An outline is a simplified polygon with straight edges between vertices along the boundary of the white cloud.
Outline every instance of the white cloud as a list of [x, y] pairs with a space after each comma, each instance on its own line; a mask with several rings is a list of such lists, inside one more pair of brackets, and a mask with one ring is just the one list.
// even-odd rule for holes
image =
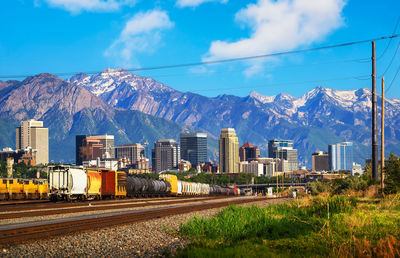
[[227, 0], [177, 0], [176, 5], [177, 6], [182, 8], [187, 7], [196, 7], [204, 3], [209, 2], [215, 2], [226, 3], [229, 1]]
[[[60, 8], [71, 12], [75, 14], [79, 13], [83, 11], [94, 11], [107, 12], [111, 12], [119, 10], [123, 6], [132, 6], [136, 4], [136, 0], [42, 0], [48, 3], [52, 7]], [[38, 5], [39, 0], [35, 0], [35, 5]]]
[[[343, 8], [345, 4], [345, 0], [260, 0], [255, 4], [250, 4], [245, 8], [236, 13], [235, 19], [240, 25], [251, 28], [251, 34], [248, 38], [244, 38], [234, 42], [223, 41], [219, 40], [212, 42], [208, 52], [202, 60], [206, 61], [266, 54], [279, 51], [288, 51], [301, 46], [307, 45], [322, 39], [331, 32], [344, 24], [341, 14]], [[252, 62], [253, 66], [244, 74], [251, 75], [259, 71], [263, 61], [258, 60]]]
[[132, 65], [132, 62], [137, 65], [135, 54], [138, 53], [151, 53], [155, 51], [159, 45], [162, 37], [162, 31], [173, 27], [174, 23], [170, 20], [168, 15], [165, 11], [155, 10], [150, 10], [152, 11], [138, 13], [127, 22], [118, 39], [114, 41], [110, 47], [105, 51], [105, 55], [116, 58], [118, 62], [125, 66]]

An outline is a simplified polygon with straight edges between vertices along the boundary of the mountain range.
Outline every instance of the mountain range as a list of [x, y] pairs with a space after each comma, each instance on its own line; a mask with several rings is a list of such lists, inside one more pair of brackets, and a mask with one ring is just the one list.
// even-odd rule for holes
[[[268, 140], [275, 138], [292, 139], [298, 151], [300, 164], [311, 167], [311, 154], [317, 150], [327, 151], [328, 144], [344, 141], [354, 141], [354, 157], [356, 162], [363, 164], [370, 155], [371, 137], [371, 95], [368, 89], [345, 91], [321, 87], [317, 87], [298, 98], [285, 93], [274, 96], [265, 96], [254, 91], [249, 96], [241, 97], [230, 95], [221, 95], [211, 98], [189, 92], [180, 92], [149, 77], [143, 77], [132, 74], [122, 69], [107, 69], [102, 72], [94, 75], [79, 73], [65, 80], [50, 74], [40, 74], [21, 81], [12, 81], [0, 82], [0, 142], [0, 146], [15, 146], [15, 126], [23, 119], [33, 118], [43, 120], [50, 131], [50, 143], [51, 159], [57, 161], [74, 162], [74, 134], [115, 134], [116, 144], [149, 141], [152, 148], [152, 143], [159, 138], [173, 138], [179, 141], [179, 133], [183, 131], [200, 131], [208, 133], [210, 159], [217, 159], [218, 153], [217, 142], [221, 128], [230, 127], [236, 128], [240, 145], [248, 141], [260, 148], [262, 154], [266, 156]], [[400, 119], [398, 115], [400, 110], [400, 99], [386, 99], [386, 136], [385, 141], [387, 150], [400, 154]]]

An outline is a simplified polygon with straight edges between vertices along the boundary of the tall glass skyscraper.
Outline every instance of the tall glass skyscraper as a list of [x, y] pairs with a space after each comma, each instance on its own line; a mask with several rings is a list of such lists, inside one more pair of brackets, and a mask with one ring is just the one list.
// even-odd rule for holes
[[207, 133], [182, 133], [180, 136], [181, 158], [188, 161], [194, 165], [205, 163], [207, 162]]
[[293, 149], [293, 140], [289, 140], [273, 139], [274, 140], [269, 140], [268, 145], [268, 154], [270, 158], [278, 158], [282, 160], [286, 160], [287, 161], [287, 165], [283, 169], [282, 167], [282, 171], [286, 172], [290, 172], [298, 169], [298, 156], [297, 149]]
[[334, 171], [347, 170], [352, 170], [353, 164], [353, 143], [351, 142], [341, 142], [343, 143], [332, 144], [328, 146], [329, 166], [330, 170]]

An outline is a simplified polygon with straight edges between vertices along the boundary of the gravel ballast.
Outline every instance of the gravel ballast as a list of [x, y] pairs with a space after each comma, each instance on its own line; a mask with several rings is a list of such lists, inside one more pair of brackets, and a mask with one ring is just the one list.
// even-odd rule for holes
[[[41, 257], [45, 256], [50, 257], [82, 256], [87, 257], [116, 257], [137, 256], [146, 257], [163, 256], [167, 253], [174, 253], [180, 247], [182, 248], [190, 242], [176, 234], [168, 233], [179, 228], [180, 223], [184, 223], [195, 216], [199, 216], [208, 218], [216, 214], [221, 209], [219, 208], [156, 219], [148, 221], [85, 232], [22, 244], [2, 249], [1, 257]], [[265, 206], [273, 203], [284, 202], [283, 198], [276, 200], [261, 201], [244, 205], [254, 205]]]

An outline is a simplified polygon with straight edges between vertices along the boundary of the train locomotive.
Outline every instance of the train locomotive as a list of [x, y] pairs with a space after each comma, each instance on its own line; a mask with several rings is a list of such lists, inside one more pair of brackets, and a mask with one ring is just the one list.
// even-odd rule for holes
[[28, 199], [32, 200], [41, 199], [48, 199], [48, 185], [47, 180], [43, 179], [31, 179], [9, 178], [0, 178], [0, 200], [15, 200]]

